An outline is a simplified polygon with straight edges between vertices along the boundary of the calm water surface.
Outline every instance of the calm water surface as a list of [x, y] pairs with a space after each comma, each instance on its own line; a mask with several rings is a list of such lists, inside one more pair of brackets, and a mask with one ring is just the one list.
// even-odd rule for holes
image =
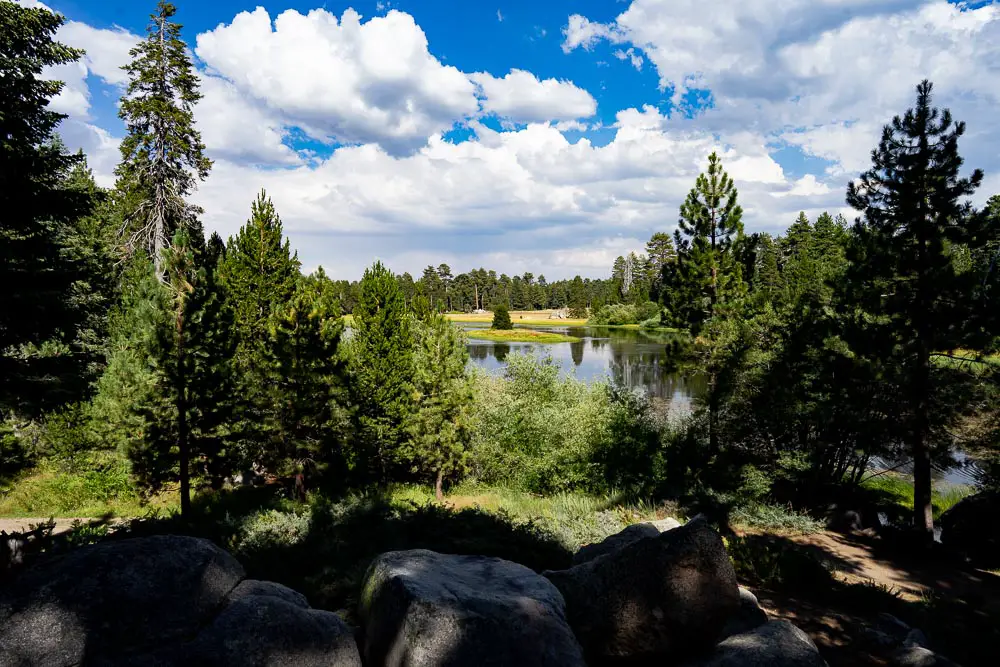
[[[706, 391], [706, 379], [696, 374], [683, 374], [671, 370], [672, 344], [677, 338], [674, 334], [651, 331], [594, 327], [551, 326], [547, 327], [522, 327], [539, 331], [567, 334], [582, 339], [579, 343], [540, 344], [536, 343], [507, 343], [469, 339], [468, 346], [471, 363], [493, 372], [501, 372], [510, 353], [516, 351], [550, 356], [561, 366], [562, 372], [588, 382], [599, 380], [610, 380], [648, 394], [656, 408], [681, 415], [692, 409], [692, 401]], [[979, 468], [961, 452], [956, 452], [957, 464], [946, 468], [934, 467], [935, 484], [974, 484]], [[904, 475], [912, 474], [911, 468], [898, 462], [878, 462], [875, 466], [897, 468]], [[465, 330], [489, 328], [490, 323], [460, 323]]]
[[[640, 330], [591, 327], [552, 326], [548, 327], [525, 327], [533, 330], [564, 334], [580, 338], [581, 342], [548, 344], [528, 343], [509, 343], [470, 339], [468, 345], [471, 363], [493, 372], [500, 372], [505, 365], [507, 356], [512, 352], [533, 353], [540, 356], [550, 355], [561, 367], [562, 372], [587, 382], [598, 380], [610, 380], [645, 393], [657, 404], [674, 412], [684, 412], [691, 409], [691, 400], [705, 391], [705, 380], [697, 375], [686, 375], [670, 371], [671, 345], [677, 339], [674, 334]], [[489, 323], [461, 323], [465, 330], [489, 328]]]

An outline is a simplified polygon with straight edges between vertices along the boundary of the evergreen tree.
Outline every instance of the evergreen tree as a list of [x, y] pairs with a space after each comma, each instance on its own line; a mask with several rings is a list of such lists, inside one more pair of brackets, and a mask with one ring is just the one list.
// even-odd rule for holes
[[801, 212], [795, 222], [789, 227], [783, 240], [783, 280], [787, 293], [787, 303], [795, 303], [805, 296], [818, 298], [822, 279], [818, 270], [813, 226], [803, 211]]
[[649, 280], [651, 285], [650, 296], [651, 300], [659, 302], [662, 298], [663, 282], [663, 270], [666, 265], [676, 262], [677, 256], [673, 241], [669, 234], [658, 232], [653, 234], [646, 244], [646, 249], [650, 264], [650, 276]]
[[273, 342], [267, 349], [265, 378], [271, 406], [264, 416], [267, 421], [265, 430], [271, 440], [268, 452], [270, 468], [298, 474], [317, 473], [345, 474], [348, 459], [345, 444], [347, 418], [345, 410], [346, 373], [339, 346], [344, 329], [337, 302], [327, 287], [328, 279], [321, 273], [302, 279], [291, 299], [275, 308], [270, 318], [270, 334]]
[[568, 296], [569, 306], [569, 315], [573, 318], [586, 318], [588, 315], [588, 297], [585, 284], [579, 275], [574, 277], [569, 286], [569, 292]]
[[191, 471], [201, 473], [216, 489], [233, 467], [229, 430], [234, 416], [235, 390], [230, 359], [235, 348], [232, 330], [232, 315], [220, 290], [215, 270], [218, 257], [208, 251], [203, 240], [190, 237], [188, 232], [181, 230], [176, 233], [162, 263], [168, 282], [159, 286], [155, 269], [148, 274], [141, 292], [147, 300], [136, 302], [145, 362], [148, 366], [152, 383], [144, 403], [137, 402], [135, 408], [145, 425], [142, 437], [132, 441], [129, 454], [133, 462], [133, 471], [143, 485], [155, 489], [165, 481], [179, 478], [182, 516], [190, 515]]
[[[914, 463], [914, 526], [930, 541], [933, 535], [931, 499], [931, 453], [935, 445], [949, 442], [948, 419], [934, 403], [935, 375], [931, 360], [933, 353], [962, 346], [962, 322], [968, 314], [969, 296], [974, 293], [967, 276], [957, 271], [953, 253], [957, 244], [981, 244], [970, 232], [974, 226], [969, 203], [965, 199], [978, 188], [984, 174], [976, 169], [967, 179], [958, 176], [963, 162], [958, 152], [958, 141], [965, 131], [964, 123], [954, 123], [948, 109], [942, 112], [931, 106], [932, 85], [926, 81], [918, 85], [916, 106], [884, 128], [882, 139], [872, 154], [872, 168], [848, 187], [847, 200], [862, 215], [854, 226], [849, 281], [856, 306], [867, 312], [865, 341], [882, 338], [890, 341], [883, 349], [867, 350], [898, 368], [906, 403], [904, 436]], [[937, 414], [937, 423], [931, 423], [931, 413]]]
[[395, 277], [381, 262], [376, 262], [365, 273], [361, 281], [359, 298], [353, 312], [352, 363], [353, 404], [357, 407], [356, 417], [362, 449], [358, 463], [366, 474], [374, 474], [383, 483], [388, 482], [393, 468], [398, 462], [398, 449], [403, 437], [403, 424], [410, 411], [410, 394], [413, 375], [412, 354], [413, 343], [409, 313]]
[[300, 277], [300, 264], [296, 254], [291, 251], [288, 239], [284, 237], [282, 223], [271, 201], [263, 190], [252, 204], [250, 218], [228, 242], [219, 269], [221, 282], [234, 313], [237, 346], [234, 361], [239, 376], [242, 415], [239, 431], [244, 442], [245, 453], [250, 459], [275, 463], [281, 460], [280, 452], [263, 451], [268, 445], [280, 441], [280, 437], [270, 432], [280, 422], [274, 413], [286, 398], [275, 395], [274, 380], [270, 368], [274, 358], [271, 315], [276, 311], [285, 309], [295, 294]]
[[501, 303], [494, 307], [494, 314], [491, 328], [497, 330], [510, 330], [514, 328], [506, 305]]
[[439, 501], [443, 500], [443, 482], [446, 477], [460, 474], [464, 469], [465, 448], [470, 436], [472, 390], [466, 371], [468, 356], [465, 338], [461, 330], [444, 317], [432, 316], [428, 320], [415, 322], [415, 336], [413, 398], [414, 409], [407, 422], [409, 458], [413, 471], [427, 476], [434, 480], [436, 496]]
[[717, 305], [742, 292], [743, 286], [740, 267], [733, 257], [733, 242], [743, 234], [742, 210], [737, 201], [738, 195], [734, 182], [723, 169], [716, 153], [709, 155], [708, 171], [700, 175], [681, 208], [679, 226], [675, 234], [675, 243], [679, 261], [676, 282], [672, 287], [683, 294], [685, 303], [683, 316], [691, 326], [696, 326], [715, 313]]
[[48, 102], [62, 90], [63, 83], [42, 78], [44, 68], [75, 62], [83, 53], [52, 40], [65, 18], [43, 8], [29, 8], [16, 3], [0, 2], [0, 197], [0, 277], [5, 285], [0, 296], [0, 418], [15, 412], [34, 413], [64, 399], [55, 377], [65, 377], [66, 348], [75, 337], [81, 318], [72, 288], [80, 266], [66, 250], [65, 237], [74, 224], [92, 208], [91, 193], [68, 185], [70, 170], [81, 162], [82, 156], [67, 154], [54, 129], [65, 116], [47, 109]]
[[213, 163], [203, 155], [204, 147], [199, 132], [194, 128], [193, 107], [202, 97], [187, 47], [180, 36], [181, 26], [171, 21], [177, 11], [173, 4], [160, 0], [147, 28], [147, 37], [130, 51], [131, 62], [124, 68], [129, 76], [129, 83], [121, 102], [119, 115], [126, 125], [127, 133], [121, 144], [122, 160], [117, 170], [118, 184], [126, 211], [123, 230], [128, 251], [145, 250], [156, 264], [158, 274], [162, 275], [164, 252], [176, 231], [193, 224], [201, 210], [185, 201], [198, 181], [206, 178]]
[[757, 259], [757, 275], [755, 279], [755, 287], [760, 293], [764, 294], [766, 299], [770, 301], [774, 300], [783, 288], [783, 282], [779, 267], [779, 252], [777, 244], [769, 234], [762, 234], [759, 239], [759, 249]]

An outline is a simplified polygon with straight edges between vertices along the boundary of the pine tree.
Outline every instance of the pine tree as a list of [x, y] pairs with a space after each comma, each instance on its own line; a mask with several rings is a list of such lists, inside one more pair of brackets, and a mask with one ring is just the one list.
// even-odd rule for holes
[[443, 483], [446, 477], [460, 474], [464, 467], [466, 444], [470, 436], [472, 389], [466, 373], [468, 354], [464, 334], [443, 316], [432, 316], [426, 321], [417, 321], [415, 325], [414, 377], [413, 382], [413, 410], [407, 421], [406, 430], [409, 436], [408, 455], [413, 471], [428, 476], [434, 480], [436, 496], [439, 501], [443, 500]]
[[73, 299], [73, 284], [80, 266], [66, 253], [65, 236], [72, 226], [92, 209], [92, 198], [86, 191], [66, 186], [71, 169], [83, 159], [78, 155], [69, 155], [54, 133], [64, 115], [48, 110], [48, 102], [61, 91], [63, 84], [43, 77], [44, 68], [75, 62], [83, 53], [52, 40], [65, 19], [43, 8], [29, 8], [9, 1], [0, 3], [0, 193], [0, 277], [5, 285], [0, 296], [0, 418], [16, 411], [34, 414], [61, 399], [52, 377], [64, 376], [65, 350], [80, 325], [80, 314]]
[[578, 275], [570, 282], [568, 295], [569, 307], [569, 315], [573, 318], [586, 318], [588, 315], [588, 297], [586, 287], [581, 277]]
[[199, 132], [194, 128], [193, 107], [202, 97], [187, 47], [180, 36], [181, 26], [171, 21], [177, 11], [173, 4], [160, 0], [147, 28], [147, 38], [130, 51], [132, 61], [124, 68], [129, 76], [129, 84], [121, 102], [119, 115], [126, 125], [127, 133], [121, 144], [122, 160], [116, 172], [126, 211], [123, 233], [128, 251], [145, 250], [155, 263], [158, 274], [163, 275], [163, 254], [176, 231], [191, 225], [201, 210], [185, 201], [195, 187], [197, 181], [207, 178], [212, 162], [203, 155], [204, 147]]
[[658, 302], [662, 299], [663, 281], [663, 272], [664, 266], [676, 262], [677, 253], [670, 235], [662, 232], [656, 232], [645, 245], [650, 264], [650, 276], [649, 281], [651, 286], [650, 298]]
[[788, 229], [782, 243], [783, 259], [783, 279], [787, 293], [787, 303], [796, 303], [803, 297], [818, 298], [822, 280], [819, 273], [816, 254], [814, 229], [805, 212], [801, 212], [796, 220]]
[[236, 394], [230, 359], [235, 348], [232, 332], [232, 318], [214, 272], [218, 258], [207, 249], [203, 239], [191, 238], [187, 231], [180, 230], [175, 235], [162, 264], [168, 282], [160, 286], [155, 267], [146, 277], [141, 293], [146, 298], [135, 302], [142, 346], [139, 352], [150, 373], [152, 383], [143, 403], [136, 402], [136, 409], [145, 429], [141, 437], [132, 441], [129, 452], [135, 474], [143, 485], [154, 489], [169, 479], [179, 479], [182, 516], [190, 516], [191, 470], [202, 473], [215, 488], [235, 466], [228, 448]]
[[345, 367], [339, 349], [344, 327], [337, 302], [325, 274], [319, 273], [302, 279], [291, 299], [273, 309], [269, 324], [272, 343], [267, 350], [265, 382], [271, 406], [264, 417], [268, 420], [266, 431], [272, 442], [267, 451], [271, 468], [306, 476], [307, 472], [344, 474], [347, 465], [345, 395]]
[[284, 236], [282, 223], [271, 200], [263, 190], [252, 204], [250, 218], [228, 242], [220, 270], [222, 280], [233, 306], [239, 343], [237, 359], [242, 372], [252, 373], [269, 341], [268, 320], [273, 310], [287, 304], [295, 293], [300, 275], [300, 263], [296, 253], [292, 253], [289, 240]]
[[[949, 111], [931, 107], [932, 85], [925, 80], [917, 88], [917, 105], [885, 127], [881, 141], [872, 154], [872, 168], [848, 186], [847, 202], [863, 214], [854, 226], [849, 280], [857, 306], [869, 312], [866, 341], [886, 337], [892, 344], [872, 352], [900, 371], [906, 403], [905, 439], [914, 462], [914, 525], [929, 542], [933, 536], [931, 497], [931, 447], [944, 435], [940, 430], [948, 421], [933, 402], [935, 388], [931, 357], [936, 352], [962, 346], [962, 326], [973, 290], [954, 263], [955, 244], [973, 246], [982, 242], [970, 233], [974, 226], [970, 203], [965, 200], [980, 184], [984, 175], [977, 169], [966, 179], [959, 176], [963, 161], [958, 152], [958, 141], [965, 131], [964, 123], [954, 123]], [[932, 424], [929, 417], [936, 407], [938, 424]]]
[[690, 325], [695, 327], [715, 313], [717, 305], [742, 292], [743, 286], [740, 267], [733, 257], [733, 242], [743, 234], [742, 209], [737, 202], [738, 195], [734, 182], [723, 169], [717, 154], [711, 153], [707, 172], [699, 175], [693, 188], [681, 208], [678, 229], [675, 233], [675, 244], [679, 260], [677, 280], [684, 284], [672, 286], [680, 292], [687, 292], [687, 303], [685, 315]]
[[494, 308], [494, 314], [491, 328], [497, 330], [510, 330], [514, 328], [507, 308], [505, 304], [501, 303]]
[[356, 417], [362, 449], [360, 464], [366, 474], [373, 474], [383, 483], [390, 481], [390, 475], [398, 460], [398, 449], [403, 437], [402, 425], [410, 410], [410, 397], [413, 374], [412, 354], [413, 342], [409, 313], [395, 277], [381, 262], [377, 262], [365, 271], [361, 281], [359, 298], [353, 313], [353, 333], [351, 348], [353, 404], [357, 407]]

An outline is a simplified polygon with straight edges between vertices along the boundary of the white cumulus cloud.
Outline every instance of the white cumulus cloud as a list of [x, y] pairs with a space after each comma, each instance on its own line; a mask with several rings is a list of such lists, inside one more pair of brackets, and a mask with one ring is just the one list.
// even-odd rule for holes
[[484, 97], [482, 110], [519, 122], [544, 122], [550, 120], [572, 120], [589, 117], [596, 113], [597, 103], [590, 93], [570, 82], [553, 79], [540, 80], [531, 72], [515, 69], [502, 78], [497, 78], [486, 72], [475, 73], [470, 76], [480, 87]]

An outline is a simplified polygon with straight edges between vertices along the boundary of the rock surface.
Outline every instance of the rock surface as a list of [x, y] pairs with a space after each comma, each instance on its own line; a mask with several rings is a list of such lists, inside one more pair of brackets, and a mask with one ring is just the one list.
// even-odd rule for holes
[[448, 555], [422, 550], [388, 552], [375, 559], [368, 571], [358, 610], [365, 628], [363, 648], [368, 666], [512, 666], [519, 667], [584, 665], [581, 650], [566, 621], [563, 599], [558, 590], [546, 579], [524, 566], [496, 558]]
[[203, 539], [175, 536], [154, 537], [108, 542], [81, 549], [38, 565], [22, 574], [0, 593], [0, 664], [68, 666], [100, 659], [111, 659], [191, 636], [210, 619], [244, 575], [242, 567], [232, 556]]
[[641, 539], [604, 556], [566, 570], [545, 573], [559, 589], [566, 601], [569, 621], [591, 661], [598, 662], [608, 659], [642, 659], [668, 655], [674, 656], [706, 649], [716, 641], [727, 621], [737, 613], [740, 603], [735, 573], [720, 536], [703, 521], [697, 520], [654, 537]]
[[352, 629], [334, 613], [306, 608], [275, 596], [247, 596], [230, 603], [192, 643], [183, 648], [176, 667], [185, 665], [267, 667], [361, 667], [361, 660]]
[[276, 583], [243, 579], [243, 568], [229, 554], [204, 540], [174, 535], [104, 542], [45, 562], [25, 572], [0, 593], [0, 665], [63, 667], [74, 665], [181, 667], [193, 666], [232, 667], [361, 667], [361, 661], [351, 628], [333, 613], [310, 609], [304, 595]]
[[656, 537], [662, 533], [682, 525], [675, 519], [669, 517], [655, 522], [646, 522], [631, 524], [621, 531], [606, 538], [600, 542], [582, 546], [573, 556], [572, 565], [578, 565], [615, 551], [646, 537]]
[[893, 654], [890, 660], [891, 667], [958, 667], [957, 664], [943, 657], [938, 655], [926, 648], [917, 646], [901, 648]]
[[738, 634], [749, 632], [767, 623], [768, 619], [767, 613], [760, 607], [758, 600], [752, 592], [743, 587], [739, 587], [739, 607], [737, 611], [727, 622], [721, 634], [722, 639]]
[[967, 555], [979, 564], [991, 567], [1000, 565], [1000, 532], [996, 528], [996, 518], [1000, 513], [1000, 492], [985, 492], [965, 498], [943, 514], [941, 518], [941, 540], [943, 544]]
[[789, 622], [781, 620], [767, 623], [750, 632], [731, 636], [717, 645], [709, 658], [690, 664], [689, 667], [827, 667], [815, 645], [806, 633]]

